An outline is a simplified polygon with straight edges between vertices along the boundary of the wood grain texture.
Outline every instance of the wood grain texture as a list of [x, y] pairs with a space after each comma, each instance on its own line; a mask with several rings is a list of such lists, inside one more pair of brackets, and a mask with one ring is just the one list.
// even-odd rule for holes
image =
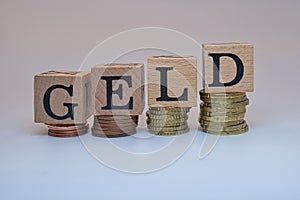
[[[152, 56], [148, 58], [148, 102], [149, 106], [159, 106], [168, 107], [172, 106], [177, 107], [193, 107], [197, 106], [197, 61], [196, 57], [163, 56]], [[169, 97], [180, 97], [183, 93], [185, 87], [188, 91], [187, 100], [183, 101], [160, 101], [156, 100], [161, 96], [161, 72], [156, 69], [159, 67], [171, 67], [174, 69], [167, 71], [167, 93]]]
[[[91, 101], [93, 114], [100, 115], [138, 115], [142, 114], [144, 107], [145, 103], [144, 98], [144, 64], [140, 63], [113, 63], [111, 64], [103, 65], [99, 65], [92, 67], [92, 96]], [[131, 88], [127, 81], [121, 79], [112, 81], [112, 90], [115, 91], [119, 88], [122, 94], [122, 98], [117, 94], [112, 94], [112, 104], [116, 106], [122, 106], [127, 105], [131, 97], [133, 98], [133, 105], [132, 109], [103, 109], [107, 104], [107, 80], [101, 80], [101, 78], [106, 77], [114, 77], [112, 76], [131, 77]]]
[[[246, 44], [232, 43], [230, 44], [203, 44], [203, 83], [204, 89], [206, 93], [234, 92], [252, 92], [254, 87], [253, 85], [254, 83], [254, 49], [252, 44]], [[209, 54], [212, 53], [229, 53], [237, 55], [241, 60], [244, 66], [244, 74], [242, 79], [236, 85], [224, 87], [224, 86], [215, 87], [209, 86], [213, 81], [213, 58]], [[220, 57], [220, 82], [224, 83], [232, 81], [235, 78], [237, 69], [236, 70], [236, 65], [233, 59], [228, 57]]]
[[[90, 108], [89, 95], [91, 87], [87, 86], [91, 84], [90, 72], [80, 71], [50, 71], [48, 72], [42, 73], [35, 75], [34, 80], [34, 105], [35, 121], [36, 123], [59, 124], [63, 124], [86, 123], [87, 119], [91, 116]], [[63, 116], [68, 113], [68, 108], [63, 103], [74, 103], [79, 104], [73, 108], [73, 114], [74, 118], [73, 120], [69, 117], [66, 119], [60, 120], [52, 118], [46, 111], [43, 99], [47, 90], [54, 85], [61, 85], [67, 87], [73, 86], [73, 97], [65, 89], [59, 88], [54, 89], [51, 93], [50, 98], [50, 106], [51, 110], [55, 115], [59, 116]]]

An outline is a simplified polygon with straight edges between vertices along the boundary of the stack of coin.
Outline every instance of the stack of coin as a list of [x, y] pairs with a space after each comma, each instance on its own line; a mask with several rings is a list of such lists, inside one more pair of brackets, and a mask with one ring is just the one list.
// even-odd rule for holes
[[190, 108], [184, 107], [150, 107], [146, 114], [147, 114], [147, 126], [150, 132], [154, 134], [167, 136], [182, 134], [188, 132], [189, 130], [187, 122], [188, 117], [187, 113], [189, 112]]
[[138, 124], [139, 115], [95, 115], [94, 118], [94, 124], [92, 128], [92, 133], [94, 136], [111, 138], [118, 137], [128, 136], [136, 133], [136, 128]]
[[248, 125], [244, 119], [246, 111], [246, 107], [249, 103], [249, 99], [247, 98], [246, 93], [235, 92], [229, 93], [205, 93], [202, 89], [200, 92], [200, 99], [203, 101], [200, 105], [200, 111], [199, 122], [204, 132], [213, 134], [226, 135], [240, 134], [248, 131]]
[[89, 128], [89, 124], [87, 123], [83, 124], [46, 124], [48, 127], [48, 135], [56, 137], [73, 137], [81, 135], [87, 133], [87, 132]]

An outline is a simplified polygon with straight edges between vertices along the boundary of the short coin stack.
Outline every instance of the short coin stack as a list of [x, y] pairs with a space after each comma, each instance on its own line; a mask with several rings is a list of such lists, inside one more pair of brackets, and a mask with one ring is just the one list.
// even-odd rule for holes
[[89, 128], [89, 124], [87, 123], [83, 124], [46, 124], [48, 128], [48, 135], [56, 137], [73, 137], [81, 135], [87, 133], [87, 132]]
[[136, 133], [136, 128], [138, 124], [139, 115], [95, 115], [94, 118], [94, 124], [92, 128], [92, 133], [94, 136], [111, 138], [118, 137], [128, 136]]
[[247, 98], [246, 93], [235, 92], [229, 93], [205, 93], [202, 89], [200, 92], [200, 99], [204, 102], [200, 104], [200, 111], [199, 122], [204, 132], [211, 133], [211, 134], [228, 135], [240, 134], [248, 131], [248, 125], [244, 119], [246, 111], [246, 107], [249, 103], [249, 99]]
[[150, 107], [148, 111], [147, 112], [147, 126], [150, 132], [157, 135], [169, 136], [182, 134], [188, 132], [189, 128], [187, 122], [188, 117], [187, 113], [189, 112], [190, 108], [184, 107]]

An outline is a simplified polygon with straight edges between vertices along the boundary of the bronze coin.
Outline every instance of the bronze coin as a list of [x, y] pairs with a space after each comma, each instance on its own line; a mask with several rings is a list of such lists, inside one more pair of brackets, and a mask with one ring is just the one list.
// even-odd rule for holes
[[95, 117], [95, 118], [104, 120], [114, 121], [125, 120], [136, 119], [140, 116], [136, 115], [98, 115], [96, 116]]
[[113, 138], [120, 137], [128, 136], [132, 135], [136, 133], [136, 130], [129, 132], [123, 133], [125, 132], [119, 132], [109, 131], [105, 131], [99, 130], [92, 128], [92, 133], [94, 136], [101, 137]]
[[124, 132], [134, 130], [136, 130], [136, 127], [135, 126], [119, 127], [105, 127], [93, 126], [94, 129], [105, 131], [111, 131], [120, 132]]
[[84, 134], [85, 133], [87, 133], [89, 127], [88, 123], [84, 124], [47, 124], [48, 128], [48, 135], [56, 137], [72, 137]]
[[48, 130], [48, 134], [49, 136], [58, 137], [73, 137], [82, 135], [88, 132], [86, 131], [89, 129], [86, 129], [79, 132], [77, 131], [66, 133], [61, 133], [53, 132], [50, 130]]
[[131, 123], [138, 124], [138, 120], [133, 120], [129, 119], [131, 120], [122, 120], [116, 121], [102, 120], [94, 120], [94, 123], [105, 124], [116, 124], [120, 123], [124, 124]]
[[122, 123], [114, 124], [107, 124], [109, 123], [105, 124], [102, 124], [94, 123], [94, 126], [105, 128], [118, 127], [134, 127], [138, 126], [134, 123], [120, 124]]

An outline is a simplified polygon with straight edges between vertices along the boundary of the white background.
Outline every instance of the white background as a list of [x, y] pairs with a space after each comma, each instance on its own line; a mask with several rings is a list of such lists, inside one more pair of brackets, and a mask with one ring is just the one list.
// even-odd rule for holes
[[[1, 71], [0, 88], [1, 92], [0, 172], [0, 199], [160, 199], [284, 199], [299, 199], [300, 140], [299, 129], [300, 110], [298, 106], [300, 97], [299, 84], [299, 21], [300, 17], [298, 1], [157, 1], [152, 1], [27, 1], [0, 1], [0, 61]], [[248, 95], [251, 102], [247, 112], [247, 120], [251, 130], [246, 134], [221, 138], [209, 156], [202, 160], [196, 158], [205, 135], [199, 131], [193, 143], [186, 153], [176, 162], [168, 167], [152, 173], [137, 175], [118, 172], [101, 164], [88, 153], [79, 138], [63, 139], [48, 137], [44, 126], [33, 123], [33, 75], [50, 69], [78, 69], [86, 54], [96, 45], [110, 36], [124, 30], [145, 26], [155, 26], [174, 29], [189, 35], [199, 43], [212, 42], [249, 42], [255, 44], [255, 92]], [[123, 138], [130, 145], [140, 142], [133, 138]], [[156, 145], [149, 141], [148, 146]]]

